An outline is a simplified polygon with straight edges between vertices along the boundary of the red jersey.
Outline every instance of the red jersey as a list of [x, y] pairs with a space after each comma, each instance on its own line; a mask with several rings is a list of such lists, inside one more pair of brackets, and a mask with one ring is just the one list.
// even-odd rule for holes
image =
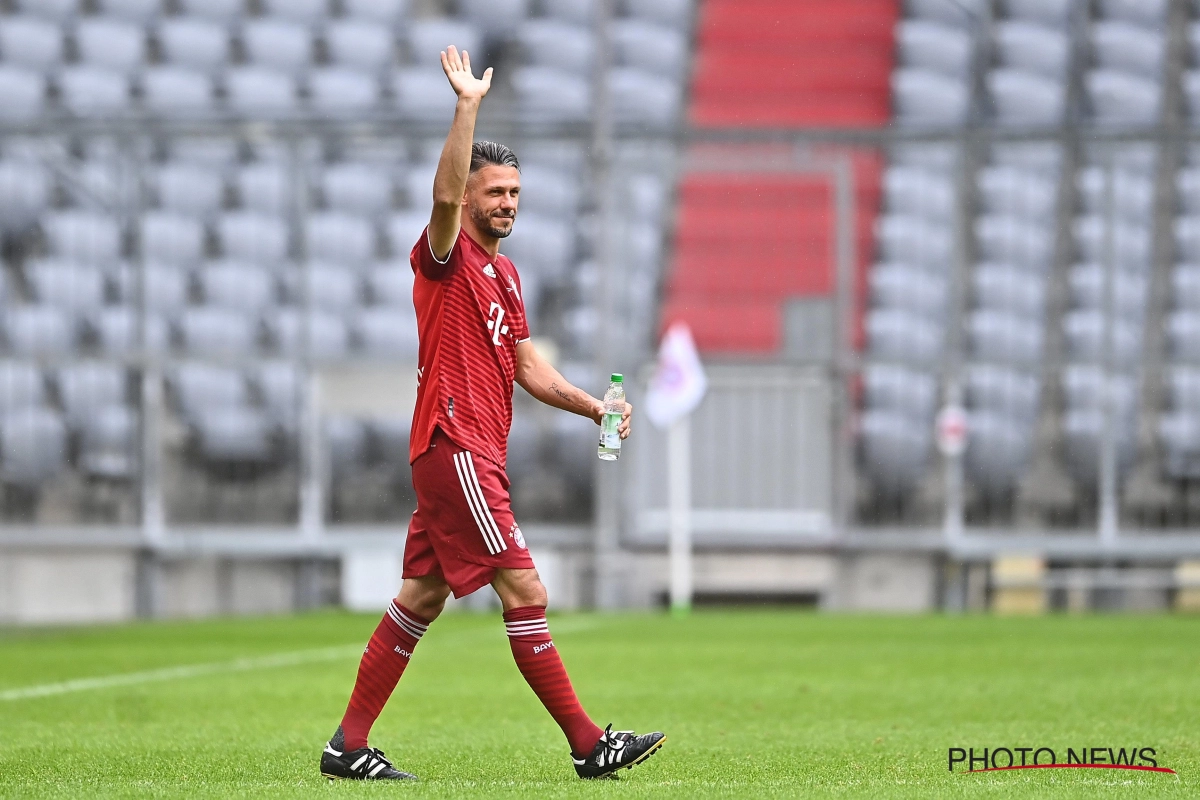
[[503, 254], [494, 259], [462, 229], [445, 263], [433, 258], [427, 227], [409, 255], [415, 274], [413, 294], [419, 333], [418, 391], [410, 438], [410, 463], [428, 450], [435, 427], [440, 427], [458, 446], [484, 457], [504, 469], [508, 434], [511, 426], [517, 343], [530, 339], [517, 270]]

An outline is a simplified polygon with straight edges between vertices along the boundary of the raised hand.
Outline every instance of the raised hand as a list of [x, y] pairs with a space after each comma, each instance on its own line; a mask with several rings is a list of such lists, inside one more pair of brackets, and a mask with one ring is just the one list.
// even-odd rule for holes
[[487, 68], [481, 78], [477, 79], [473, 76], [468, 52], [464, 50], [460, 55], [454, 46], [450, 45], [446, 51], [442, 51], [440, 55], [443, 69], [451, 85], [459, 98], [468, 99], [480, 99], [486, 95], [491, 86], [492, 68]]

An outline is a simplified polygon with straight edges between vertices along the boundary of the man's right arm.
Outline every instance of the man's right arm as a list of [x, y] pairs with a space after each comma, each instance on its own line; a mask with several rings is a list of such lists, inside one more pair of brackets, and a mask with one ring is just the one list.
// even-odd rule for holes
[[480, 103], [490, 88], [492, 69], [488, 68], [480, 79], [475, 79], [471, 71], [469, 55], [465, 50], [460, 57], [455, 47], [451, 46], [440, 54], [443, 69], [458, 97], [454, 118], [439, 161], [433, 184], [433, 207], [428, 232], [429, 244], [433, 257], [440, 262], [447, 261], [460, 232], [462, 202], [469, 173], [475, 123]]

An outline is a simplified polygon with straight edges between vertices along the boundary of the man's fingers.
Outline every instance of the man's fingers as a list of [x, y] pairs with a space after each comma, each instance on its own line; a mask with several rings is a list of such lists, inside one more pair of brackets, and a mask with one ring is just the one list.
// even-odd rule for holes
[[481, 80], [489, 87], [491, 82], [493, 70], [490, 66], [484, 72]]
[[448, 76], [451, 69], [446, 51], [441, 51], [440, 56], [440, 60], [444, 71]]
[[469, 54], [466, 50], [463, 50], [461, 55], [462, 57], [462, 61], [463, 69], [469, 73], [473, 74], [471, 70]]
[[447, 55], [452, 69], [457, 70], [461, 70], [462, 66], [462, 62], [458, 52], [454, 45], [449, 45], [447, 49]]

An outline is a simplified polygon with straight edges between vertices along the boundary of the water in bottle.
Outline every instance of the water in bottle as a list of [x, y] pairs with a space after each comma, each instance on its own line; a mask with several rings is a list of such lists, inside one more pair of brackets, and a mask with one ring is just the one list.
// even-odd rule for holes
[[622, 419], [625, 407], [625, 394], [623, 386], [623, 375], [614, 372], [611, 376], [611, 381], [603, 399], [604, 411], [601, 426], [601, 432], [598, 450], [598, 456], [601, 460], [614, 461], [620, 457], [621, 441], [618, 428]]

